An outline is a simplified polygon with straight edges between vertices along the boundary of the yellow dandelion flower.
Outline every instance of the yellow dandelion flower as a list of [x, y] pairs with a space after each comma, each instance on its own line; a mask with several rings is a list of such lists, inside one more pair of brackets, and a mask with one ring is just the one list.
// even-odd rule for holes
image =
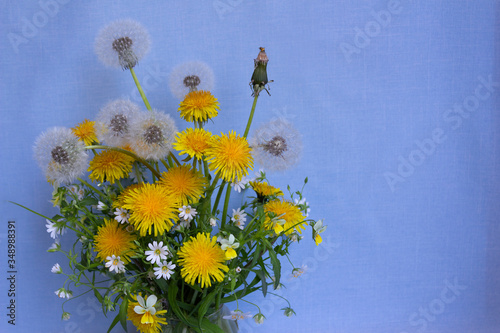
[[196, 202], [203, 196], [204, 190], [208, 183], [207, 179], [200, 172], [188, 165], [181, 165], [169, 169], [168, 172], [163, 172], [161, 177], [158, 183], [166, 189], [168, 193], [174, 197], [175, 201], [179, 202], [181, 206]]
[[96, 235], [94, 239], [95, 249], [97, 256], [101, 261], [106, 260], [107, 257], [112, 255], [119, 256], [125, 264], [130, 261], [129, 256], [134, 254], [136, 247], [135, 242], [134, 244], [135, 237], [120, 226], [117, 221], [104, 219], [105, 224], [103, 226], [99, 227]]
[[189, 122], [194, 121], [200, 121], [204, 122], [209, 119], [213, 118], [218, 115], [219, 104], [217, 100], [209, 91], [202, 91], [193, 91], [187, 94], [182, 102], [181, 102], [178, 110], [181, 111], [180, 116]]
[[258, 182], [252, 181], [248, 183], [252, 186], [252, 187], [259, 197], [272, 196], [282, 196], [284, 195], [282, 191], [278, 188], [276, 188], [270, 185], [266, 182]]
[[89, 178], [95, 181], [103, 182], [106, 180], [113, 184], [116, 180], [127, 177], [131, 171], [134, 160], [132, 157], [113, 150], [105, 150], [93, 156], [95, 157], [90, 161], [88, 171], [91, 171]]
[[229, 182], [233, 182], [237, 179], [241, 179], [248, 174], [248, 169], [253, 169], [253, 159], [251, 155], [251, 149], [246, 139], [237, 135], [233, 130], [227, 135], [221, 133], [221, 136], [213, 136], [210, 142], [210, 146], [206, 152], [206, 158], [209, 163], [210, 170], [216, 170], [225, 181]]
[[300, 210], [301, 209], [289, 201], [276, 199], [269, 202], [264, 205], [264, 211], [267, 213], [274, 213], [274, 215], [280, 219], [285, 221], [284, 225], [281, 225], [275, 221], [274, 221], [268, 216], [264, 223], [265, 228], [269, 230], [274, 229], [277, 234], [281, 233], [283, 230], [287, 236], [288, 235], [295, 231], [302, 232], [301, 229], [305, 229], [306, 222], [303, 222], [305, 217]]
[[[129, 302], [127, 310], [127, 319], [131, 321], [140, 333], [157, 333], [162, 332], [162, 325], [167, 325], [166, 320], [160, 315], [163, 315], [168, 311], [164, 310], [156, 310], [154, 314], [148, 312], [141, 314], [136, 313], [135, 308], [143, 306], [138, 302], [136, 295], [132, 295], [133, 301]], [[145, 316], [147, 316], [149, 323], [144, 323]], [[146, 303], [148, 299], [146, 296]], [[152, 295], [148, 297], [151, 298]]]
[[134, 189], [142, 187], [145, 184], [143, 183], [139, 183], [137, 184], [133, 184], [125, 188], [116, 198], [113, 202], [112, 206], [114, 207], [112, 208], [122, 208], [123, 204], [124, 204], [124, 200], [130, 192]]
[[123, 208], [130, 210], [130, 215], [129, 222], [139, 231], [141, 236], [149, 235], [153, 234], [153, 228], [155, 236], [169, 230], [173, 225], [172, 220], [176, 219], [178, 215], [177, 211], [178, 203], [172, 195], [170, 195], [164, 187], [157, 184], [144, 184], [144, 185], [130, 190], [123, 199]]
[[176, 150], [180, 151], [179, 155], [187, 154], [191, 157], [195, 157], [201, 160], [206, 150], [209, 146], [209, 142], [211, 137], [211, 133], [203, 129], [197, 128], [199, 129], [187, 128], [186, 130], [178, 134], [175, 142], [173, 145]]
[[76, 136], [87, 145], [91, 145], [95, 142], [99, 142], [98, 141], [95, 130], [95, 121], [90, 121], [86, 119], [85, 120], [74, 127], [71, 130], [75, 136]]
[[201, 288], [210, 287], [212, 278], [219, 282], [223, 281], [224, 275], [229, 269], [224, 263], [226, 261], [224, 252], [217, 243], [217, 237], [213, 236], [210, 240], [210, 234], [206, 233], [199, 233], [196, 237], [186, 241], [177, 254], [179, 255], [178, 263], [182, 266], [181, 271], [182, 278], [188, 283], [192, 285], [195, 283], [201, 283]]

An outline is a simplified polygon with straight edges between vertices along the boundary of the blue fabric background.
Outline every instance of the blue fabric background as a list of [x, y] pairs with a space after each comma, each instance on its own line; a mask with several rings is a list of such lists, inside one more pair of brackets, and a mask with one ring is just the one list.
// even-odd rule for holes
[[[260, 327], [250, 320], [241, 322], [241, 332], [407, 332], [500, 332], [499, 154], [499, 1], [476, 0], [418, 1], [413, 0], [261, 1], [242, 0], [186, 1], [85, 1], [57, 0], [25, 1], [1, 0], [0, 5], [0, 140], [1, 144], [0, 305], [0, 332], [104, 332], [115, 315], [105, 318], [89, 293], [73, 300], [64, 306], [72, 315], [69, 321], [60, 321], [62, 300], [53, 295], [65, 279], [50, 272], [53, 263], [68, 264], [63, 257], [45, 252], [52, 242], [42, 219], [7, 202], [16, 201], [49, 216], [56, 212], [49, 202], [51, 189], [32, 157], [32, 143], [41, 132], [52, 126], [71, 127], [86, 118], [92, 119], [106, 102], [124, 96], [140, 103], [130, 73], [104, 67], [93, 52], [94, 39], [100, 28], [115, 19], [131, 18], [143, 23], [152, 36], [152, 50], [135, 70], [153, 106], [175, 115], [178, 103], [167, 88], [168, 74], [174, 66], [188, 60], [201, 60], [211, 65], [217, 78], [214, 93], [221, 103], [221, 113], [211, 128], [216, 133], [233, 128], [242, 132], [252, 103], [248, 85], [259, 46], [265, 46], [270, 60], [268, 67], [272, 96], [263, 95], [259, 100], [253, 128], [274, 117], [285, 116], [303, 133], [305, 150], [300, 164], [286, 174], [270, 174], [271, 181], [279, 186], [297, 188], [309, 176], [305, 194], [311, 205], [311, 217], [324, 219], [328, 226], [322, 246], [316, 248], [308, 232], [303, 242], [292, 251], [295, 266], [308, 265], [308, 272], [298, 280], [285, 281], [287, 288], [278, 292], [290, 301], [298, 316], [286, 319], [280, 310], [287, 304], [279, 297], [256, 294], [247, 299], [259, 305], [268, 319]], [[8, 325], [7, 220], [16, 220], [16, 326]], [[256, 313], [254, 306], [241, 302], [242, 309]], [[283, 261], [283, 275], [291, 271], [291, 266]]]

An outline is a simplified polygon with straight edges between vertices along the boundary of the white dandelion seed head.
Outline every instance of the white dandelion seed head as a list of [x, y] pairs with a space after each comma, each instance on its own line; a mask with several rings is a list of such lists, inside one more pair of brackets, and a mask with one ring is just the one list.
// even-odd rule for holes
[[34, 156], [38, 164], [44, 173], [48, 181], [58, 187], [62, 183], [70, 183], [85, 172], [87, 167], [88, 156], [84, 148], [84, 143], [75, 136], [70, 129], [59, 127], [54, 127], [43, 133], [36, 139], [34, 147]]
[[159, 160], [166, 157], [172, 149], [172, 143], [174, 142], [177, 129], [174, 120], [168, 115], [160, 111], [154, 110], [140, 113], [131, 126], [131, 147], [140, 157], [146, 159]]
[[121, 147], [126, 146], [129, 142], [129, 135], [130, 125], [132, 121], [140, 112], [140, 107], [136, 104], [128, 100], [121, 99], [115, 100], [108, 103], [102, 108], [96, 118], [96, 134], [98, 137], [99, 141], [104, 142], [108, 145]]
[[256, 130], [253, 137], [250, 142], [253, 149], [253, 155], [256, 162], [269, 170], [276, 171], [282, 171], [287, 169], [296, 164], [299, 160], [303, 149], [302, 142], [302, 136], [292, 124], [283, 118], [278, 118], [262, 125]]
[[106, 26], [100, 30], [95, 40], [95, 51], [99, 59], [107, 66], [118, 68], [127, 69], [134, 67], [148, 52], [150, 48], [150, 39], [147, 30], [139, 23], [133, 20], [128, 19], [115, 21]]
[[183, 99], [191, 91], [197, 90], [212, 91], [214, 87], [214, 74], [212, 69], [205, 63], [197, 61], [192, 61], [181, 64], [175, 67], [172, 71], [169, 78], [169, 86], [172, 93], [176, 98]]

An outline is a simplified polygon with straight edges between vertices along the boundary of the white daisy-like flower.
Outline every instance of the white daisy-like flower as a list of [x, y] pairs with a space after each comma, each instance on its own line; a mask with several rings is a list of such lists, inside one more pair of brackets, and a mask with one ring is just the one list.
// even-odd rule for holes
[[140, 107], [136, 104], [128, 100], [123, 99], [119, 99], [107, 103], [100, 111], [96, 118], [95, 128], [97, 136], [100, 142], [105, 142], [107, 145], [121, 147], [126, 146], [130, 141], [129, 134], [131, 123], [141, 111]]
[[188, 220], [182, 220], [182, 221], [173, 227], [174, 232], [175, 231], [182, 232], [184, 230], [189, 228], [190, 226], [190, 221]]
[[127, 209], [120, 208], [116, 208], [114, 215], [116, 215], [114, 219], [118, 222], [122, 224], [127, 223], [130, 216], [130, 215], [127, 210]]
[[307, 266], [305, 265], [303, 265], [303, 266], [299, 268], [294, 268], [292, 271], [292, 275], [291, 273], [290, 278], [297, 278], [304, 274], [307, 270]]
[[58, 263], [57, 263], [51, 268], [51, 272], [55, 274], [62, 274], [62, 269]]
[[297, 242], [303, 238], [303, 236], [300, 236], [300, 235], [296, 233], [293, 233], [289, 235], [289, 237], [293, 242]]
[[243, 320], [243, 319], [252, 317], [253, 316], [249, 313], [251, 312], [243, 313], [242, 311], [237, 309], [238, 310], [232, 311], [230, 311], [230, 315], [223, 316], [223, 319], [236, 320]]
[[106, 209], [108, 208], [106, 204], [100, 201], [98, 201], [97, 209], [101, 211]]
[[242, 269], [241, 269], [239, 266], [235, 269], [236, 273], [240, 273]]
[[174, 272], [173, 270], [175, 269], [176, 265], [171, 262], [164, 261], [158, 266], [160, 267], [154, 267], [154, 273], [157, 279], [163, 278], [168, 280]]
[[34, 155], [40, 167], [43, 171], [48, 181], [56, 187], [63, 183], [70, 183], [85, 172], [87, 167], [88, 156], [86, 152], [84, 143], [75, 136], [70, 129], [59, 127], [54, 127], [43, 133], [36, 139], [34, 147]]
[[95, 43], [95, 51], [99, 59], [107, 66], [126, 69], [133, 68], [137, 63], [141, 59], [148, 53], [150, 46], [149, 34], [143, 26], [137, 22], [129, 19], [115, 21], [101, 29], [96, 38]]
[[205, 63], [197, 61], [192, 61], [181, 64], [175, 67], [172, 71], [169, 78], [169, 86], [171, 91], [174, 96], [182, 100], [189, 92], [199, 90], [212, 91], [214, 86], [214, 74], [211, 68]]
[[148, 257], [145, 259], [153, 264], [157, 263], [155, 264], [159, 265], [161, 261], [162, 260], [166, 259], [170, 254], [167, 246], [163, 246], [163, 242], [161, 240], [158, 244], [157, 241], [153, 241], [153, 243], [149, 243], [148, 246], [150, 250], [145, 251], [145, 255]]
[[113, 270], [117, 273], [120, 273], [125, 272], [125, 268], [124, 263], [119, 256], [111, 255], [113, 256], [110, 256], [106, 257], [107, 262], [105, 263], [105, 267], [109, 268], [109, 271], [112, 272]]
[[134, 307], [134, 312], [138, 314], [143, 315], [141, 322], [143, 324], [148, 324], [153, 323], [153, 319], [152, 317], [156, 312], [156, 310], [155, 305], [157, 301], [157, 297], [155, 295], [151, 295], [144, 300], [141, 295], [137, 295], [137, 301], [140, 304]]
[[266, 174], [264, 169], [263, 168], [259, 168], [259, 170], [255, 173], [255, 177], [249, 180], [252, 181], [262, 181], [266, 178]]
[[233, 214], [231, 219], [237, 227], [243, 231], [246, 220], [246, 215], [245, 211], [238, 208], [237, 210], [233, 209]]
[[56, 239], [54, 243], [49, 247], [47, 251], [50, 252], [56, 252], [60, 250], [61, 249], [60, 242], [60, 241]]
[[179, 217], [185, 220], [189, 221], [193, 220], [197, 213], [196, 209], [191, 207], [192, 206], [187, 205], [180, 208], [179, 207], [180, 214], [179, 212]]
[[305, 213], [306, 217], [308, 217], [311, 210], [310, 211], [309, 203], [307, 202], [305, 197], [301, 199], [302, 200], [296, 199], [294, 200], [296, 205]]
[[168, 115], [162, 112], [153, 109], [152, 111], [140, 113], [136, 119], [132, 122], [131, 129], [131, 147], [136, 154], [142, 158], [146, 159], [159, 160], [165, 158], [172, 149], [172, 145], [174, 141], [177, 130], [174, 120]]
[[259, 314], [256, 314], [253, 318], [255, 322], [255, 323], [260, 324], [262, 324], [266, 318], [265, 317], [262, 313], [257, 313]]
[[47, 229], [47, 232], [50, 234], [51, 238], [56, 239], [56, 238], [58, 235], [62, 235], [64, 234], [66, 230], [63, 225], [63, 221], [53, 222], [47, 219], [46, 220], [47, 224], [45, 225]]
[[217, 222], [215, 218], [210, 218], [209, 222], [212, 227], [215, 227], [217, 224]]
[[284, 315], [288, 317], [290, 317], [294, 315], [296, 315], [295, 311], [292, 309], [288, 307], [281, 310], [284, 310]]
[[66, 288], [61, 288], [57, 290], [56, 289], [55, 293], [58, 297], [62, 298], [69, 299], [72, 297], [73, 293], [71, 291], [64, 289]]
[[236, 182], [231, 183], [231, 185], [235, 191], [236, 191], [239, 193], [247, 187], [245, 186], [249, 183], [250, 179], [246, 176], [245, 175], [242, 179]]
[[82, 200], [84, 195], [84, 190], [79, 188], [77, 185], [71, 185], [69, 189], [70, 193], [76, 196], [78, 200]]
[[302, 151], [302, 141], [300, 132], [289, 122], [283, 118], [278, 118], [263, 125], [256, 130], [250, 142], [253, 149], [253, 156], [256, 162], [267, 169], [274, 171], [282, 171], [288, 169], [299, 161]]

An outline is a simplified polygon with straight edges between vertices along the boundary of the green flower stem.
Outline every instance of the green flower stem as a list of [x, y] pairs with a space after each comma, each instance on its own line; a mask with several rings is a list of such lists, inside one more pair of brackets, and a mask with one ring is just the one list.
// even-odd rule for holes
[[296, 268], [291, 260], [287, 254], [285, 254], [286, 257], [291, 265], [292, 265], [293, 269], [295, 269]]
[[228, 186], [227, 186], [225, 199], [222, 216], [221, 219], [221, 228], [224, 228], [227, 213], [228, 209], [229, 201], [232, 189], [230, 185]]
[[138, 168], [138, 164], [136, 163], [135, 162], [133, 168], [134, 166], [135, 173], [137, 177], [139, 183], [143, 183], [142, 175], [140, 173]]
[[291, 307], [291, 305], [289, 301], [285, 298], [284, 297], [272, 292], [267, 291], [269, 292], [267, 293], [278, 297], [283, 299], [284, 300], [288, 303], [288, 307]]
[[198, 296], [198, 292], [199, 294], [198, 290], [195, 290], [192, 297], [190, 304], [194, 304], [195, 301], [197, 296]]
[[160, 160], [167, 170], [171, 169], [170, 168], [170, 166], [166, 163], [164, 159], [162, 159]]
[[138, 90], [140, 94], [147, 109], [151, 111], [152, 110], [150, 105], [141, 86], [133, 68], [131, 66], [130, 71], [131, 73]]
[[115, 147], [100, 145], [95, 145], [91, 146], [86, 146], [85, 149], [104, 149], [117, 151], [132, 157], [147, 167], [153, 174], [155, 176], [160, 179], [161, 175], [154, 169], [154, 167], [145, 160], [141, 158], [132, 152], [131, 152], [127, 150]]
[[259, 94], [256, 94], [255, 98], [254, 96], [254, 99], [252, 107], [247, 124], [243, 137], [246, 138], [249, 132], [250, 128], [253, 118], [257, 102], [257, 100], [259, 96]]
[[240, 299], [243, 301], [252, 305], [253, 305], [259, 309], [259, 313], [263, 313], [262, 312], [259, 306], [256, 304], [252, 302], [248, 301], [244, 299]]
[[102, 198], [108, 198], [108, 196], [101, 191], [94, 187], [94, 186], [90, 184], [86, 181], [78, 177], [77, 179], [82, 183], [89, 187], [90, 188], [95, 192], [99, 194]]
[[169, 152], [169, 157], [170, 157], [174, 160], [177, 165], [178, 166], [182, 165], [180, 163], [172, 152]]
[[[220, 186], [218, 193], [215, 200], [212, 212], [212, 216], [213, 214], [215, 216], [219, 203], [223, 190], [226, 184], [226, 183], [224, 180]], [[214, 185], [216, 184], [214, 180]], [[218, 178], [215, 179], [218, 180]]]
[[122, 192], [124, 189], [124, 188], [119, 179], [118, 179], [116, 183], [118, 184], [118, 186]]

